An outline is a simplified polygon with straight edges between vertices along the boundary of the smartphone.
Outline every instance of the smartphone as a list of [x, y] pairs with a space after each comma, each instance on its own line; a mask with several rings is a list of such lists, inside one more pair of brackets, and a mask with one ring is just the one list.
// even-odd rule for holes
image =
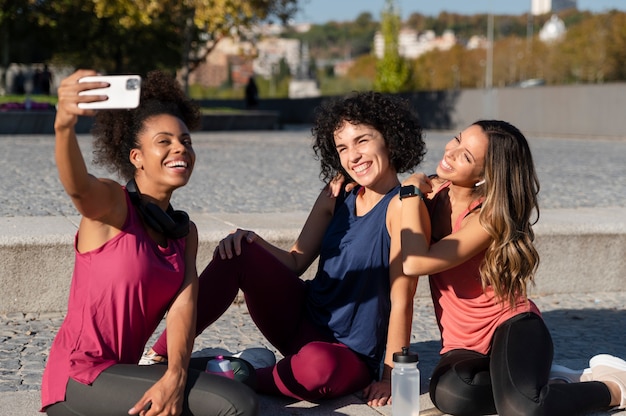
[[82, 109], [129, 109], [136, 108], [139, 104], [141, 84], [141, 77], [138, 75], [107, 75], [105, 76], [90, 76], [79, 79], [79, 82], [104, 82], [109, 83], [109, 87], [89, 90], [80, 92], [79, 95], [104, 95], [108, 96], [108, 100], [86, 103], [79, 103], [78, 107]]

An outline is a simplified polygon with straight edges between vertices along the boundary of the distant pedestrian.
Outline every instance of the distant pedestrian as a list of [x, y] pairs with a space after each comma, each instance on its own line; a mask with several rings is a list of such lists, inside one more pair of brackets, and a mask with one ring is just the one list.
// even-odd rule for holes
[[13, 78], [12, 90], [13, 94], [20, 95], [24, 95], [25, 93], [25, 77], [21, 69], [16, 72]]
[[38, 86], [38, 90], [45, 95], [50, 95], [50, 90], [53, 78], [51, 73], [47, 64], [45, 64], [43, 70], [40, 75]]
[[40, 68], [36, 68], [33, 74], [32, 83], [33, 87], [32, 92], [33, 95], [37, 95], [41, 94], [41, 87], [42, 71]]
[[256, 109], [258, 105], [258, 88], [253, 75], [249, 79], [247, 84], [245, 88], [245, 101], [247, 109]]

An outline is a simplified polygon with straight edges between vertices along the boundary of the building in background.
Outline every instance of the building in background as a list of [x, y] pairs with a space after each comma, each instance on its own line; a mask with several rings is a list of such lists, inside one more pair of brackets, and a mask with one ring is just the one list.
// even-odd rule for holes
[[[407, 59], [414, 59], [424, 54], [433, 50], [438, 49], [443, 51], [451, 49], [457, 42], [455, 34], [450, 30], [445, 30], [442, 36], [436, 36], [435, 32], [431, 30], [427, 30], [421, 33], [412, 29], [404, 28], [400, 30], [398, 41], [398, 49], [399, 55]], [[375, 54], [379, 59], [383, 57], [385, 45], [382, 33], [379, 31], [375, 33], [374, 46]]]
[[562, 10], [573, 8], [577, 8], [577, 0], [531, 0], [531, 11], [532, 15], [539, 15], [551, 13], [556, 13]]
[[564, 22], [556, 15], [552, 15], [550, 19], [544, 24], [539, 33], [539, 39], [543, 42], [554, 42], [563, 39], [566, 33], [566, 28]]

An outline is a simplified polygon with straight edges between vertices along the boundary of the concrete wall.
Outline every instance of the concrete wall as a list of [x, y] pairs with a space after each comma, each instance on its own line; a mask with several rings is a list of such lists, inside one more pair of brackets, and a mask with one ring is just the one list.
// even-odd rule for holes
[[[200, 131], [234, 130], [273, 130], [280, 127], [279, 114], [274, 111], [248, 111], [244, 112], [228, 112], [202, 115]], [[32, 111], [8, 111], [0, 112], [0, 134], [54, 134], [54, 121], [56, 113], [52, 111], [30, 110]], [[74, 130], [79, 134], [86, 134], [90, 132], [93, 124], [93, 118], [80, 116]]]
[[[497, 88], [490, 90], [457, 90], [399, 94], [410, 101], [419, 115], [425, 129], [444, 130], [460, 130], [478, 119], [495, 118], [511, 122], [527, 134], [594, 137], [626, 138], [626, 119], [623, 115], [626, 104], [626, 83], [592, 85], [544, 86], [528, 88]], [[229, 113], [205, 116], [204, 130], [274, 129], [286, 124], [309, 124], [313, 122], [315, 110], [327, 97], [297, 99], [261, 99], [257, 112]], [[10, 112], [0, 112], [0, 134], [53, 134], [54, 112]], [[244, 100], [202, 100], [201, 104], [206, 107], [244, 109]], [[76, 131], [85, 133], [89, 131], [91, 119], [81, 119]]]
[[[443, 130], [460, 130], [478, 119], [487, 118], [497, 118], [511, 122], [527, 134], [608, 137], [626, 137], [626, 119], [623, 115], [626, 104], [626, 83], [560, 86], [541, 86], [529, 88], [495, 88], [491, 91], [475, 89], [409, 93], [399, 94], [409, 100], [416, 109], [425, 128]], [[301, 99], [261, 99], [258, 109], [276, 111], [280, 113], [280, 123], [285, 124], [312, 123], [315, 107], [328, 97]], [[221, 100], [203, 100], [203, 104], [210, 107], [222, 107], [243, 108], [243, 101]]]
[[[535, 227], [537, 248], [541, 257], [541, 263], [531, 293], [540, 294], [609, 292], [626, 292], [626, 210], [619, 208], [591, 208], [587, 209], [564, 209], [542, 210], [540, 223]], [[13, 217], [0, 219], [0, 314], [12, 312], [43, 312], [64, 311], [67, 306], [67, 299], [74, 259], [72, 244], [80, 217]], [[219, 240], [234, 228], [253, 229], [269, 241], [284, 248], [289, 247], [296, 238], [305, 220], [307, 212], [274, 214], [237, 214], [203, 215], [193, 217], [200, 231], [200, 244], [198, 256], [198, 267], [200, 272], [208, 263]], [[429, 296], [427, 280], [421, 280], [418, 286], [418, 296]], [[315, 263], [302, 277], [312, 278], [316, 267]]]

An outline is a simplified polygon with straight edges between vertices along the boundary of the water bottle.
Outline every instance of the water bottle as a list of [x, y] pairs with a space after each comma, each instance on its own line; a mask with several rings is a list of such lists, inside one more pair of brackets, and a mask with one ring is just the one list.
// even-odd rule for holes
[[234, 373], [233, 368], [231, 362], [220, 355], [215, 358], [207, 362], [206, 372], [210, 374], [214, 374], [232, 379], [234, 379]]
[[403, 347], [401, 352], [397, 352], [393, 354], [394, 367], [392, 371], [392, 416], [418, 416], [420, 409], [420, 375], [417, 367], [418, 359], [418, 354], [410, 352], [408, 347]]

